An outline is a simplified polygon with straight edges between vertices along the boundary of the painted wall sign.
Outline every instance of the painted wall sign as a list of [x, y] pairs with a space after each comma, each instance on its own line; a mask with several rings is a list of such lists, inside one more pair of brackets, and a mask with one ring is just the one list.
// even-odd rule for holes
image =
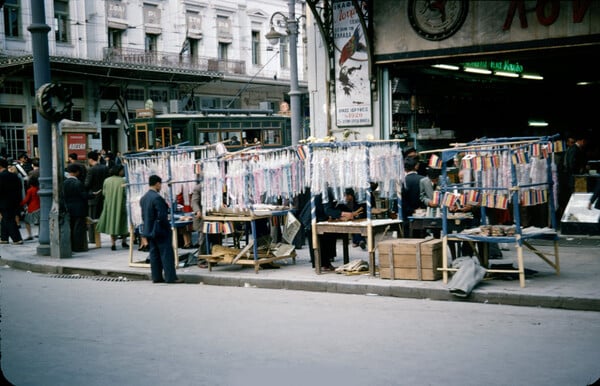
[[374, 56], [378, 63], [390, 62], [398, 60], [432, 57], [438, 58], [463, 54], [502, 52], [525, 47], [532, 48], [545, 47], [551, 39], [554, 44], [588, 44], [600, 40], [600, 0], [576, 0], [570, 1], [548, 0], [476, 1], [465, 2], [458, 0], [439, 1], [403, 0], [378, 0], [371, 16], [374, 40]]
[[[338, 127], [357, 126], [370, 126], [372, 122], [372, 106], [368, 59], [366, 44], [366, 34], [363, 30], [357, 13], [351, 1], [335, 0], [333, 4], [334, 21], [333, 26], [335, 51], [336, 77], [336, 123]], [[362, 1], [363, 12], [368, 18], [367, 7], [367, 1]]]

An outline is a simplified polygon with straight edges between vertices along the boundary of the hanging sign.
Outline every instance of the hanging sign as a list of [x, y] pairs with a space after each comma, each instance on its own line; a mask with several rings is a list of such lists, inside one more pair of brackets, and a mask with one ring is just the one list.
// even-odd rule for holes
[[[367, 51], [366, 34], [361, 25], [359, 17], [352, 1], [334, 0], [333, 5], [333, 30], [334, 36], [336, 77], [335, 81], [336, 89], [336, 123], [337, 127], [358, 126], [372, 126], [372, 110], [371, 89], [369, 73], [369, 56]], [[362, 11], [368, 23], [368, 1], [361, 1]]]
[[68, 154], [74, 153], [77, 154], [77, 159], [83, 160], [87, 158], [87, 134], [79, 134], [69, 133], [66, 134], [67, 140], [67, 150]]

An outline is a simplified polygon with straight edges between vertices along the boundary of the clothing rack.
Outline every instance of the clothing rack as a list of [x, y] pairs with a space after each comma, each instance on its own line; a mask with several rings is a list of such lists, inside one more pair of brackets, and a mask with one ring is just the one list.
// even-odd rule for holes
[[[142, 224], [141, 209], [139, 203], [141, 198], [148, 189], [148, 182], [150, 175], [158, 175], [163, 179], [163, 183], [167, 185], [167, 189], [162, 189], [160, 193], [169, 205], [170, 219], [173, 246], [175, 254], [175, 262], [177, 266], [179, 259], [178, 252], [177, 227], [187, 225], [177, 221], [175, 214], [177, 207], [177, 193], [175, 186], [182, 186], [184, 200], [188, 198], [186, 192], [190, 192], [197, 183], [196, 170], [196, 155], [207, 156], [213, 156], [216, 150], [208, 146], [175, 146], [136, 153], [124, 154], [125, 177], [127, 182], [127, 207], [130, 226], [130, 236], [133, 240], [135, 228]], [[149, 264], [133, 262], [133, 243], [130, 243], [129, 265], [147, 267]]]
[[[302, 151], [296, 146], [276, 149], [246, 149], [242, 151], [199, 160], [199, 166], [203, 185], [202, 206], [204, 213], [217, 211], [224, 206], [231, 207], [241, 210], [252, 209], [253, 205], [275, 202], [279, 200], [290, 200], [303, 191], [306, 185], [305, 178], [305, 161], [301, 155]], [[223, 198], [224, 192], [228, 194]]]
[[[525, 287], [525, 278], [523, 262], [523, 245], [531, 249], [559, 273], [560, 271], [556, 227], [556, 204], [553, 192], [555, 185], [552, 160], [554, 151], [562, 151], [563, 147], [558, 138], [558, 134], [554, 136], [510, 138], [484, 138], [475, 140], [463, 146], [441, 150], [441, 176], [440, 180], [442, 212], [443, 263], [442, 267], [444, 283], [448, 281], [448, 272], [456, 270], [448, 267], [447, 245], [449, 239], [458, 240], [486, 242], [514, 242], [517, 249], [518, 270], [499, 270], [489, 269], [488, 272], [506, 273], [518, 272], [521, 287]], [[448, 207], [454, 204], [457, 199], [456, 191], [479, 192], [482, 224], [486, 225], [486, 206], [507, 209], [509, 201], [513, 205], [514, 235], [500, 237], [485, 235], [477, 235], [464, 232], [448, 235]], [[520, 207], [531, 202], [523, 195], [531, 188], [548, 194], [539, 194], [543, 199], [540, 203], [548, 203], [551, 227], [524, 233], [521, 222]], [[459, 153], [467, 153], [458, 166], [462, 169], [471, 169], [478, 173], [474, 183], [449, 184], [447, 173], [447, 162], [454, 160]], [[545, 254], [528, 244], [528, 239], [545, 239], [554, 241], [554, 262], [547, 258]], [[534, 178], [533, 167], [542, 168], [544, 176], [536, 175], [537, 181], [528, 181]], [[503, 199], [486, 201], [485, 197], [497, 196], [503, 193]], [[487, 177], [496, 175], [496, 181], [486, 181], [482, 174], [487, 172]], [[521, 169], [530, 170], [529, 176], [523, 174]], [[502, 171], [510, 173], [501, 177]], [[473, 157], [465, 160], [469, 154]], [[501, 159], [501, 165], [495, 164]]]
[[[401, 145], [402, 141], [396, 140], [386, 141], [363, 141], [312, 143], [307, 145], [309, 153], [309, 159], [307, 176], [311, 192], [310, 200], [311, 212], [312, 244], [315, 250], [315, 271], [319, 274], [321, 270], [318, 237], [319, 232], [337, 231], [345, 233], [353, 230], [367, 236], [367, 247], [369, 255], [369, 267], [371, 275], [375, 275], [374, 240], [374, 232], [382, 228], [384, 232], [392, 225], [401, 224], [396, 220], [372, 220], [371, 196], [372, 192], [369, 183], [378, 183], [383, 189], [384, 195], [397, 200], [399, 209], [401, 208], [401, 187], [404, 181], [404, 169]], [[328, 190], [332, 189], [337, 198], [341, 198], [343, 190], [347, 188], [353, 188], [357, 194], [357, 201], [366, 201], [366, 221], [359, 224], [351, 222], [345, 224], [339, 223], [328, 226], [324, 224], [319, 229], [316, 216], [315, 196], [321, 194], [325, 203], [327, 202]]]

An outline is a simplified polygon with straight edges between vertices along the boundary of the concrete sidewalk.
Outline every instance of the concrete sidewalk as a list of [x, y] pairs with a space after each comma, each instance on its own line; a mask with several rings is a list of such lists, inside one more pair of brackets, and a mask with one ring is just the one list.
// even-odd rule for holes
[[[212, 271], [194, 266], [178, 268], [178, 275], [190, 284], [199, 284], [267, 288], [365, 295], [374, 295], [439, 300], [462, 301], [581, 310], [600, 311], [600, 238], [581, 236], [561, 236], [559, 252], [561, 271], [558, 277], [553, 269], [537, 256], [529, 252], [525, 254], [525, 268], [539, 272], [526, 280], [526, 288], [520, 288], [518, 280], [486, 279], [475, 288], [468, 298], [462, 299], [451, 295], [442, 280], [436, 281], [387, 280], [365, 274], [348, 276], [334, 273], [316, 275], [311, 265], [307, 246], [297, 251], [296, 265], [291, 259], [278, 261], [279, 269], [261, 269], [258, 274], [250, 267], [223, 265], [215, 266]], [[110, 250], [110, 236], [102, 235], [102, 248], [97, 248], [91, 243], [89, 252], [73, 254], [72, 258], [62, 259], [36, 255], [37, 239], [26, 242], [22, 245], [0, 245], [0, 264], [27, 271], [57, 274], [101, 275], [139, 280], [149, 280], [150, 268], [129, 267], [129, 251], [118, 246], [116, 251]], [[350, 260], [361, 259], [368, 261], [367, 253], [359, 248], [350, 248]], [[503, 261], [516, 261], [516, 251], [513, 246], [503, 253]], [[144, 261], [148, 253], [139, 252], [134, 245], [133, 261]], [[545, 252], [553, 248], [550, 242], [539, 241], [534, 244]], [[338, 257], [334, 265], [341, 265], [342, 247], [338, 240]], [[180, 249], [181, 254], [191, 251]]]

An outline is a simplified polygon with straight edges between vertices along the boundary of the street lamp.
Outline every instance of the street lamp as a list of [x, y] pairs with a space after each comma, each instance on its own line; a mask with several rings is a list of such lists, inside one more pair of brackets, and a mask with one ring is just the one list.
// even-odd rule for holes
[[[279, 11], [272, 14], [270, 21], [270, 30], [265, 36], [270, 45], [276, 45], [283, 36], [289, 36], [290, 56], [290, 92], [289, 92], [291, 108], [291, 143], [294, 145], [299, 143], [302, 125], [301, 102], [301, 93], [299, 89], [298, 78], [297, 51], [297, 46], [298, 26], [299, 20], [302, 16], [297, 19], [295, 15], [295, 0], [288, 0], [288, 17]], [[286, 27], [286, 34], [281, 33], [276, 31], [274, 21], [276, 16], [280, 17], [285, 21]]]

